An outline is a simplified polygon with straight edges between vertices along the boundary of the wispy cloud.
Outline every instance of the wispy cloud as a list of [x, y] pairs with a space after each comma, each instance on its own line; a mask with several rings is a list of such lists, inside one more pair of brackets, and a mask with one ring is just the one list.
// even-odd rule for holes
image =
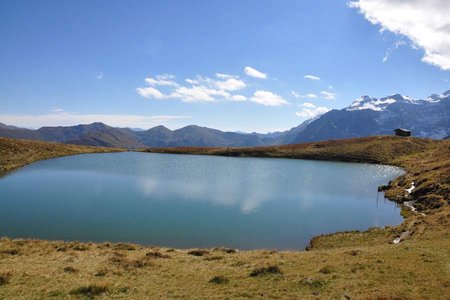
[[436, 66], [444, 70], [450, 70], [450, 20], [449, 16], [450, 8], [450, 1], [446, 0], [421, 1], [417, 0], [413, 1], [397, 0], [360, 0], [348, 2], [348, 6], [357, 9], [370, 23], [382, 26], [380, 32], [387, 31], [404, 36], [410, 39], [412, 43], [412, 47], [420, 48], [424, 50], [423, 62]]
[[302, 108], [299, 112], [295, 112], [297, 116], [306, 118], [310, 119], [323, 114], [329, 111], [330, 110], [329, 108], [320, 106], [318, 107], [311, 103], [307, 102], [306, 102], [301, 105], [303, 107]]
[[218, 101], [218, 97], [222, 98], [226, 98], [230, 96], [230, 94], [224, 90], [220, 90], [206, 87], [207, 86], [197, 86], [187, 87], [183, 86], [178, 88], [167, 97], [173, 98], [180, 99], [185, 102], [213, 102]]
[[168, 98], [168, 96], [163, 94], [157, 89], [153, 87], [146, 87], [142, 88], [138, 88], [135, 90], [139, 93], [138, 94], [145, 98], [149, 98], [159, 100], [163, 100]]
[[[155, 78], [149, 77], [144, 80], [151, 86], [136, 89], [137, 93], [143, 97], [156, 100], [177, 99], [186, 102], [206, 102], [229, 101], [233, 101], [237, 102], [246, 101], [246, 97], [240, 94], [235, 94], [235, 92], [246, 87], [246, 83], [236, 75], [217, 73], [216, 78], [212, 78], [204, 76], [198, 76], [194, 79], [187, 78], [184, 85], [178, 84], [175, 80], [175, 76], [166, 74], [162, 75], [157, 75]], [[164, 93], [160, 88], [168, 89]]]
[[276, 94], [269, 91], [261, 90], [257, 90], [250, 99], [250, 101], [263, 105], [268, 106], [279, 106], [284, 105], [289, 103], [281, 97], [282, 96]]
[[267, 74], [259, 71], [249, 66], [248, 66], [244, 68], [244, 71], [246, 75], [252, 77], [261, 79], [265, 79], [267, 78]]
[[300, 98], [298, 99], [304, 98], [308, 98], [312, 99], [317, 98], [317, 95], [313, 93], [303, 94], [297, 93], [299, 92], [291, 91], [291, 94], [296, 98]]
[[304, 77], [305, 79], [316, 80], [320, 80], [321, 78], [317, 76], [313, 75], [305, 75]]
[[43, 126], [71, 126], [81, 124], [87, 124], [95, 122], [102, 122], [108, 125], [118, 127], [124, 127], [141, 128], [145, 129], [159, 125], [183, 120], [192, 118], [191, 116], [177, 115], [155, 115], [151, 116], [141, 115], [117, 114], [83, 114], [64, 112], [58, 112], [56, 113], [43, 114], [37, 115], [15, 114], [0, 114], [0, 120], [4, 123], [26, 128], [39, 128]]
[[389, 58], [392, 52], [394, 51], [401, 46], [406, 45], [406, 42], [402, 41], [396, 41], [392, 46], [387, 49], [385, 55], [383, 57], [382, 61], [383, 63], [386, 62]]
[[326, 91], [321, 91], [321, 95], [323, 99], [329, 100], [333, 100], [336, 99], [336, 95], [338, 94], [332, 92]]
[[104, 73], [102, 72], [94, 72], [94, 74], [95, 78], [99, 80], [103, 79], [104, 75]]
[[157, 75], [156, 78], [152, 78], [152, 77], [145, 78], [145, 80], [149, 85], [154, 86], [173, 86], [175, 87], [179, 85], [174, 81], [175, 77], [174, 75], [168, 74], [159, 74], [161, 75]]

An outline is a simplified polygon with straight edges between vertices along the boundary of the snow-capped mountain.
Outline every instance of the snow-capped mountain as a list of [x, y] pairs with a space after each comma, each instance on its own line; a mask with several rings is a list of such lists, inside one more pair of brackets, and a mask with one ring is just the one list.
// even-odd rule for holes
[[346, 108], [347, 111], [351, 111], [369, 109], [376, 111], [384, 111], [390, 105], [402, 101], [407, 101], [411, 103], [414, 101], [407, 97], [404, 97], [398, 94], [387, 97], [379, 99], [365, 95], [358, 99], [354, 100], [352, 104]]
[[434, 94], [430, 96], [425, 100], [417, 99], [413, 99], [407, 96], [403, 96], [399, 94], [397, 94], [382, 98], [379, 99], [365, 95], [353, 101], [353, 102], [350, 106], [346, 108], [347, 111], [351, 111], [369, 109], [376, 111], [385, 111], [390, 105], [395, 104], [403, 103], [404, 104], [414, 104], [418, 105], [430, 103], [435, 103], [439, 102], [444, 99], [450, 95], [450, 90], [442, 94]]
[[411, 130], [413, 136], [441, 139], [448, 137], [450, 134], [450, 89], [442, 94], [434, 94], [425, 99], [415, 99], [397, 94], [381, 98], [377, 98], [368, 96], [363, 96], [353, 101], [352, 105], [340, 110], [331, 110], [309, 124], [288, 143], [296, 143], [312, 141], [358, 137], [377, 135], [391, 134], [395, 128], [405, 128]]

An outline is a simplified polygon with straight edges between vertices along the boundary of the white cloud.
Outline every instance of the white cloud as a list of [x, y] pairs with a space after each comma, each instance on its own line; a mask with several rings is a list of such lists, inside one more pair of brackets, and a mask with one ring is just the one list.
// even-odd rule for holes
[[152, 77], [145, 78], [145, 80], [149, 85], [154, 86], [171, 86], [175, 87], [179, 85], [174, 81], [175, 78], [176, 77], [170, 74], [159, 74], [161, 75], [157, 75], [156, 78], [150, 78]]
[[280, 96], [269, 91], [261, 90], [257, 90], [250, 99], [250, 101], [263, 105], [268, 106], [278, 106], [286, 104], [288, 104], [289, 103]]
[[230, 96], [230, 94], [224, 91], [213, 89], [208, 88], [204, 86], [200, 86], [186, 87], [183, 86], [178, 88], [167, 97], [181, 99], [184, 102], [216, 102], [215, 96], [220, 96], [226, 98]]
[[320, 80], [320, 77], [313, 75], [305, 75], [304, 77], [305, 79], [316, 80]]
[[61, 112], [64, 110], [61, 108], [54, 108], [50, 110], [50, 111], [54, 113], [57, 112]]
[[267, 78], [267, 74], [265, 73], [263, 73], [249, 66], [248, 66], [244, 68], [244, 71], [247, 76], [253, 77], [261, 79], [265, 79]]
[[330, 109], [326, 107], [316, 107], [314, 104], [306, 102], [302, 105], [304, 107], [298, 112], [296, 112], [296, 115], [300, 117], [304, 117], [309, 119], [323, 114], [329, 111]]
[[235, 78], [239, 78], [239, 76], [235, 75], [220, 73], [216, 73], [216, 77], [217, 77], [221, 79]]
[[158, 90], [156, 88], [150, 87], [147, 87], [143, 88], [137, 88], [136, 90], [139, 94], [140, 95], [145, 98], [148, 98], [160, 100], [167, 99], [167, 96], [163, 94]]
[[381, 25], [381, 32], [388, 30], [388, 31], [405, 36], [411, 40], [414, 46], [424, 50], [423, 62], [437, 66], [443, 70], [450, 70], [450, 1], [446, 0], [360, 0], [347, 3], [350, 7], [358, 9], [365, 17], [369, 21], [373, 24]]
[[313, 93], [310, 93], [303, 95], [294, 91], [292, 91], [291, 94], [296, 98], [309, 98], [314, 99], [312, 98], [317, 98], [317, 95]]
[[241, 80], [234, 78], [227, 78], [226, 80], [222, 81], [215, 81], [214, 84], [216, 87], [223, 90], [232, 91], [238, 90], [243, 88], [246, 87], [246, 83]]
[[100, 80], [104, 77], [104, 73], [102, 72], [95, 72], [94, 75], [96, 78], [96, 79]]
[[196, 80], [191, 79], [187, 78], [189, 79], [185, 79], [186, 82], [193, 85], [195, 84], [199, 84], [200, 83]]
[[[231, 93], [246, 87], [246, 83], [236, 75], [232, 75], [220, 73], [216, 73], [217, 80], [203, 76], [197, 76], [195, 80], [188, 78], [184, 81], [190, 85], [181, 85], [174, 81], [175, 76], [167, 74], [157, 75], [156, 78], [146, 78], [145, 80], [150, 86], [135, 89], [142, 97], [159, 100], [170, 99], [178, 99], [184, 102], [205, 102], [228, 101], [246, 101], [246, 96], [232, 94]], [[163, 92], [155, 87], [156, 86], [160, 86], [165, 89]]]
[[199, 85], [207, 87], [207, 88], [216, 89], [227, 91], [235, 91], [246, 87], [246, 83], [242, 80], [236, 75], [232, 75], [217, 73], [216, 76], [220, 79], [218, 80], [207, 77], [198, 75], [195, 80], [191, 79], [185, 79], [186, 82], [192, 85]]
[[304, 102], [302, 106], [308, 108], [314, 108], [317, 107], [313, 104], [308, 102]]
[[321, 94], [323, 99], [332, 100], [336, 98], [336, 93], [325, 91], [321, 91]]
[[176, 115], [156, 115], [152, 116], [138, 115], [114, 114], [81, 114], [65, 112], [58, 113], [54, 113], [38, 115], [26, 115], [0, 114], [0, 120], [8, 124], [26, 128], [39, 128], [43, 126], [71, 126], [81, 124], [89, 124], [95, 122], [102, 122], [108, 125], [116, 127], [148, 128], [163, 124], [191, 118], [190, 116]]
[[246, 101], [247, 99], [248, 98], [242, 95], [234, 95], [228, 98], [230, 101], [234, 101], [239, 102]]

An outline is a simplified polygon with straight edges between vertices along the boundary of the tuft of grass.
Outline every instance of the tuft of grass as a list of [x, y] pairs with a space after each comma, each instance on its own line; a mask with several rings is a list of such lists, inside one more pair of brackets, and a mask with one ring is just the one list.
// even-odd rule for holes
[[71, 273], [75, 273], [79, 271], [75, 268], [71, 266], [67, 266], [63, 269], [65, 271], [63, 272]]
[[162, 254], [161, 252], [157, 251], [151, 251], [145, 254], [147, 258], [162, 259], [167, 259], [171, 258], [171, 256], [166, 254]]
[[254, 269], [250, 274], [251, 277], [254, 277], [266, 275], [278, 275], [283, 274], [283, 273], [280, 268], [276, 265], [272, 265], [267, 267], [262, 267]]
[[215, 261], [224, 259], [224, 257], [222, 256], [208, 256], [210, 257], [206, 257], [205, 260], [208, 261]]
[[107, 275], [108, 274], [108, 270], [105, 268], [98, 270], [95, 274], [94, 276], [98, 277], [102, 277]]
[[49, 292], [48, 293], [48, 297], [61, 299], [65, 297], [66, 295], [66, 293], [62, 291], [58, 290], [54, 290]]
[[220, 275], [218, 276], [216, 276], [209, 280], [209, 283], [220, 284], [224, 284], [229, 283], [229, 279], [227, 277]]
[[3, 249], [5, 250], [0, 250], [0, 254], [16, 255], [17, 255], [21, 252], [19, 250], [15, 249]]
[[69, 246], [70, 248], [71, 249], [77, 251], [85, 251], [89, 250], [89, 246], [86, 244], [75, 242], [76, 243], [71, 243], [73, 244]]
[[352, 256], [356, 256], [362, 253], [362, 251], [360, 250], [351, 250], [344, 253], [351, 255]]
[[237, 253], [237, 250], [232, 248], [215, 248], [212, 250], [217, 251], [218, 251], [230, 254], [235, 253]]
[[329, 274], [335, 272], [335, 269], [333, 267], [329, 266], [326, 266], [322, 267], [319, 271], [320, 273], [325, 274]]
[[115, 250], [117, 250], [132, 251], [136, 250], [136, 246], [131, 244], [125, 243], [116, 243], [118, 244], [114, 244], [112, 248]]
[[120, 293], [126, 293], [131, 289], [128, 287], [121, 287], [116, 290]]
[[56, 249], [56, 251], [61, 252], [66, 252], [69, 250], [82, 251], [86, 251], [90, 249], [89, 245], [83, 243], [77, 242], [69, 242], [69, 243], [57, 246]]
[[190, 255], [197, 256], [201, 256], [208, 255], [210, 252], [207, 250], [202, 249], [198, 249], [196, 250], [192, 250], [187, 253]]
[[301, 280], [301, 284], [304, 285], [308, 286], [311, 288], [317, 289], [321, 289], [326, 286], [326, 282], [324, 280], [320, 279], [315, 279], [308, 277]]
[[12, 273], [10, 272], [3, 272], [1, 273], [0, 274], [0, 286], [8, 284], [12, 276]]
[[70, 291], [69, 294], [73, 295], [84, 296], [90, 298], [101, 295], [105, 293], [109, 290], [107, 286], [105, 285], [93, 284], [89, 284], [91, 285], [83, 286], [79, 287]]
[[126, 270], [137, 269], [144, 268], [148, 266], [152, 266], [155, 265], [142, 259], [128, 260], [125, 256], [119, 255], [114, 255], [109, 259], [110, 263], [111, 263], [117, 266]]

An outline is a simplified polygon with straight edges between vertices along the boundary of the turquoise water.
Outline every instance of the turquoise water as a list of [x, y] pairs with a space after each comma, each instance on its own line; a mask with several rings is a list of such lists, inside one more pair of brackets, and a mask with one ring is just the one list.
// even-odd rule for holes
[[320, 234], [346, 230], [363, 230], [370, 227], [400, 224], [402, 220], [396, 205], [384, 199], [383, 194], [377, 192], [377, 187], [402, 174], [402, 169], [389, 166], [282, 159], [221, 157], [123, 152], [125, 153], [88, 154], [59, 158], [38, 162], [20, 169], [0, 178], [0, 236], [89, 241], [125, 241], [143, 244], [185, 248], [225, 246], [246, 249], [266, 248], [271, 249], [303, 249], [312, 237]]

